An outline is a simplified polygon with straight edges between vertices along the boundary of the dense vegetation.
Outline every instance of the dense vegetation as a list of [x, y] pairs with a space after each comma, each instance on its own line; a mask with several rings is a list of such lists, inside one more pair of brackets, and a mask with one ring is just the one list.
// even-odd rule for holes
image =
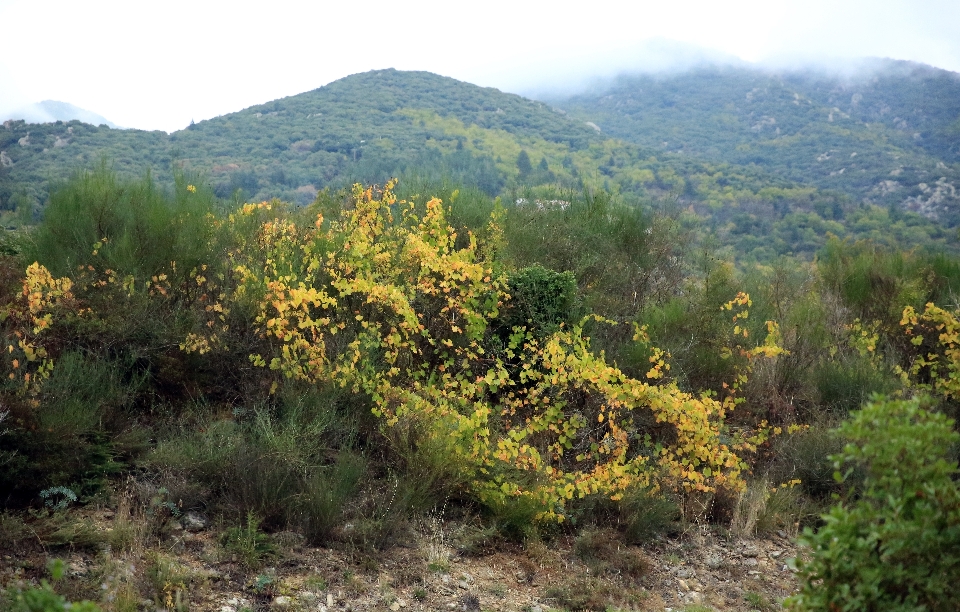
[[[684, 230], [675, 218], [646, 212], [602, 191], [555, 192], [506, 208], [480, 190], [425, 183], [324, 193], [305, 208], [276, 201], [238, 205], [216, 199], [213, 187], [181, 173], [167, 191], [148, 178], [128, 182], [103, 168], [78, 175], [53, 194], [38, 228], [6, 238], [1, 304], [5, 342], [0, 487], [7, 508], [34, 507], [26, 522], [4, 514], [4, 540], [15, 545], [36, 537], [52, 545], [88, 546], [102, 538], [69, 522], [69, 506], [103, 495], [120, 476], [136, 473], [159, 538], [170, 515], [201, 508], [233, 522], [255, 564], [259, 530], [298, 530], [308, 541], [369, 551], [392, 544], [404, 523], [437, 507], [480, 517], [480, 540], [546, 538], [575, 526], [614, 526], [632, 543], [675, 529], [678, 521], [709, 521], [745, 532], [813, 526], [834, 495], [849, 501], [889, 498], [877, 471], [854, 472], [838, 484], [827, 456], [865, 438], [854, 426], [832, 430], [874, 392], [899, 397], [925, 395], [938, 427], [950, 427], [958, 412], [960, 260], [833, 238], [813, 263], [789, 259], [742, 273], [707, 249], [684, 250]], [[938, 442], [916, 458], [919, 466], [955, 450]], [[909, 592], [928, 593], [942, 583], [927, 581]], [[940, 511], [951, 526], [957, 514], [951, 505]], [[870, 462], [870, 450], [849, 457]], [[830, 571], [813, 566], [811, 580]]]
[[149, 168], [165, 177], [174, 162], [207, 175], [220, 198], [260, 201], [276, 197], [295, 204], [308, 205], [320, 190], [346, 188], [354, 182], [382, 184], [392, 176], [417, 174], [433, 180], [447, 179], [516, 201], [525, 189], [541, 186], [603, 189], [652, 208], [671, 207], [741, 262], [769, 262], [786, 253], [811, 258], [831, 234], [903, 248], [937, 245], [955, 249], [960, 214], [956, 137], [960, 88], [953, 74], [912, 64], [880, 63], [863, 76], [835, 77], [797, 72], [778, 74], [731, 68], [703, 69], [670, 76], [625, 77], [599, 93], [542, 103], [422, 72], [379, 71], [350, 76], [313, 91], [201, 122], [172, 134], [92, 127], [78, 122], [36, 125], [10, 121], [0, 133], [0, 203], [4, 225], [15, 226], [31, 221], [48, 198], [49, 185], [106, 155], [124, 178], [136, 178]]
[[[263, 532], [294, 531], [310, 542], [371, 554], [399, 540], [406, 524], [433, 511], [471, 518], [464, 551], [487, 551], [500, 541], [545, 539], [591, 527], [634, 544], [704, 522], [740, 534], [801, 530], [816, 556], [800, 570], [806, 585], [792, 605], [802, 608], [936, 609], [957, 572], [956, 419], [960, 413], [960, 261], [957, 250], [956, 78], [912, 65], [883, 65], [868, 79], [714, 69], [682, 75], [622, 79], [601, 94], [544, 104], [424, 73], [372, 72], [165, 135], [82, 125], [7, 123], [0, 132], [0, 205], [6, 230], [0, 245], [0, 326], [4, 339], [0, 397], [0, 542], [8, 546], [131, 547], [130, 531], [98, 532], [74, 515], [75, 508], [116, 494], [140, 509], [147, 537], [163, 541], [174, 518], [198, 509], [226, 523], [221, 546], [251, 568], [273, 554]], [[63, 599], [47, 586], [0, 596], [0, 604], [62, 606]], [[153, 597], [186, 610], [187, 588], [157, 577]], [[891, 465], [910, 465], [909, 474], [891, 474]]]

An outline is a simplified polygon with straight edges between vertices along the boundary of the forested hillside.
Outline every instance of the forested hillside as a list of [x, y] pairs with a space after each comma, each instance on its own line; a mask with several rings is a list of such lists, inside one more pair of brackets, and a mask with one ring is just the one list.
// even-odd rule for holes
[[662, 152], [670, 152], [741, 165], [753, 165], [796, 182], [845, 193], [853, 199], [917, 212], [953, 227], [960, 223], [960, 203], [957, 192], [960, 170], [960, 75], [912, 63], [874, 60], [866, 62], [844, 75], [807, 70], [777, 72], [733, 67], [706, 67], [678, 74], [624, 76], [597, 91], [554, 102], [581, 119], [593, 121], [612, 136]]
[[607, 93], [545, 104], [423, 72], [376, 71], [347, 77], [319, 89], [198, 123], [173, 134], [110, 129], [77, 123], [36, 125], [10, 121], [0, 133], [0, 203], [6, 226], [32, 222], [47, 199], [49, 181], [65, 179], [74, 169], [91, 167], [103, 156], [124, 176], [133, 178], [149, 170], [167, 185], [173, 164], [202, 172], [220, 198], [261, 201], [275, 197], [302, 205], [312, 202], [319, 190], [344, 188], [355, 182], [382, 184], [393, 175], [444, 178], [516, 201], [567, 201], [564, 191], [600, 188], [620, 195], [623, 201], [651, 209], [668, 209], [743, 261], [766, 261], [791, 252], [808, 258], [825, 244], [827, 234], [870, 239], [889, 245], [954, 248], [958, 215], [956, 150], [951, 135], [956, 128], [956, 79], [943, 71], [899, 68], [846, 94], [835, 79], [797, 73], [779, 76], [753, 71], [714, 68], [667, 77], [623, 78]]

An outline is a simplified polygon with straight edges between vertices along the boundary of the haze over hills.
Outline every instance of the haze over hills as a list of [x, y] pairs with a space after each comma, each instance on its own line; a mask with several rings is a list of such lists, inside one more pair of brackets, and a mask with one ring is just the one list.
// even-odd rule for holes
[[0, 132], [0, 209], [43, 205], [49, 180], [63, 178], [105, 156], [121, 174], [138, 175], [149, 169], [164, 181], [173, 162], [204, 174], [221, 197], [261, 200], [276, 197], [301, 204], [312, 201], [319, 189], [343, 187], [353, 181], [383, 183], [388, 177], [412, 172], [447, 178], [515, 199], [533, 187], [545, 193], [559, 189], [604, 188], [617, 192], [624, 201], [651, 207], [681, 209], [741, 255], [760, 260], [787, 253], [812, 255], [830, 233], [908, 246], [955, 243], [960, 210], [960, 75], [915, 64], [876, 60], [867, 72], [843, 75], [809, 71], [778, 71], [740, 66], [703, 66], [670, 73], [624, 76], [586, 93], [540, 102], [424, 72], [376, 71], [353, 75], [320, 88], [205, 121], [173, 133], [111, 130], [77, 122], [34, 125], [8, 121]]
[[83, 109], [68, 103], [54, 100], [45, 100], [6, 113], [0, 117], [0, 121], [13, 120], [23, 120], [27, 123], [33, 124], [38, 123], [52, 123], [58, 121], [68, 122], [76, 120], [93, 125], [105, 125], [111, 128], [118, 129], [117, 125], [97, 113]]

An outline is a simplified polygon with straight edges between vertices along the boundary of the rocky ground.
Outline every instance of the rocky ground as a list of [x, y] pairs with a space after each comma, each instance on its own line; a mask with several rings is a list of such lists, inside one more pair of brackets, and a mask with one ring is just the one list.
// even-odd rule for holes
[[784, 531], [765, 538], [734, 538], [710, 528], [690, 528], [686, 533], [642, 547], [624, 546], [611, 530], [519, 544], [500, 542], [477, 547], [461, 545], [471, 526], [432, 518], [406, 530], [388, 550], [365, 552], [345, 546], [330, 549], [303, 546], [302, 536], [288, 532], [252, 537], [236, 546], [224, 546], [223, 531], [193, 512], [168, 522], [160, 533], [133, 532], [136, 538], [116, 538], [135, 525], [107, 509], [86, 518], [86, 525], [105, 535], [97, 546], [89, 536], [82, 550], [29, 543], [5, 551], [0, 564], [0, 582], [6, 586], [24, 585], [43, 576], [47, 559], [56, 556], [66, 561], [66, 575], [57, 588], [69, 597], [100, 601], [106, 610], [233, 612], [266, 610], [315, 611], [408, 610], [494, 610], [540, 612], [551, 610], [682, 610], [693, 612], [716, 610], [775, 610], [796, 587], [796, 580], [786, 561], [797, 553], [793, 541]]

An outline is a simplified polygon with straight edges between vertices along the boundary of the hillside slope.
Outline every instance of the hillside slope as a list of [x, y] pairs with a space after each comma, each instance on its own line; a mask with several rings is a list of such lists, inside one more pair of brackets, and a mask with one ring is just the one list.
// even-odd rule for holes
[[[854, 120], [847, 110], [828, 111], [829, 94], [796, 94], [787, 78], [726, 69], [685, 73], [668, 79], [623, 79], [609, 93], [546, 104], [424, 72], [376, 71], [350, 76], [320, 88], [191, 125], [175, 133], [116, 130], [74, 122], [33, 125], [6, 121], [0, 138], [0, 222], [8, 226], [24, 222], [45, 203], [50, 183], [106, 158], [122, 175], [137, 176], [149, 170], [165, 181], [174, 163], [203, 174], [221, 198], [259, 200], [275, 197], [305, 205], [322, 189], [342, 187], [353, 182], [378, 183], [409, 172], [474, 185], [491, 195], [556, 199], [564, 189], [603, 188], [620, 194], [624, 201], [679, 211], [742, 259], [762, 261], [784, 254], [812, 255], [831, 233], [904, 246], [951, 245], [960, 219], [959, 165], [950, 160], [950, 99], [910, 119], [926, 128], [928, 151], [891, 127]], [[894, 94], [885, 93], [876, 100], [865, 95], [858, 104], [868, 110]], [[878, 92], [897, 91], [895, 84], [885, 82]], [[748, 102], [722, 102], [735, 94]], [[933, 85], [953, 86], [940, 75]], [[926, 101], [922, 88], [910, 95]]]
[[844, 193], [857, 200], [914, 211], [952, 227], [960, 222], [960, 103], [960, 74], [911, 63], [876, 60], [861, 65], [855, 73], [845, 75], [808, 71], [777, 72], [733, 67], [704, 67], [679, 74], [622, 76], [605, 89], [552, 102], [580, 119], [596, 122], [607, 134], [641, 146], [739, 165], [753, 165], [797, 182]]

